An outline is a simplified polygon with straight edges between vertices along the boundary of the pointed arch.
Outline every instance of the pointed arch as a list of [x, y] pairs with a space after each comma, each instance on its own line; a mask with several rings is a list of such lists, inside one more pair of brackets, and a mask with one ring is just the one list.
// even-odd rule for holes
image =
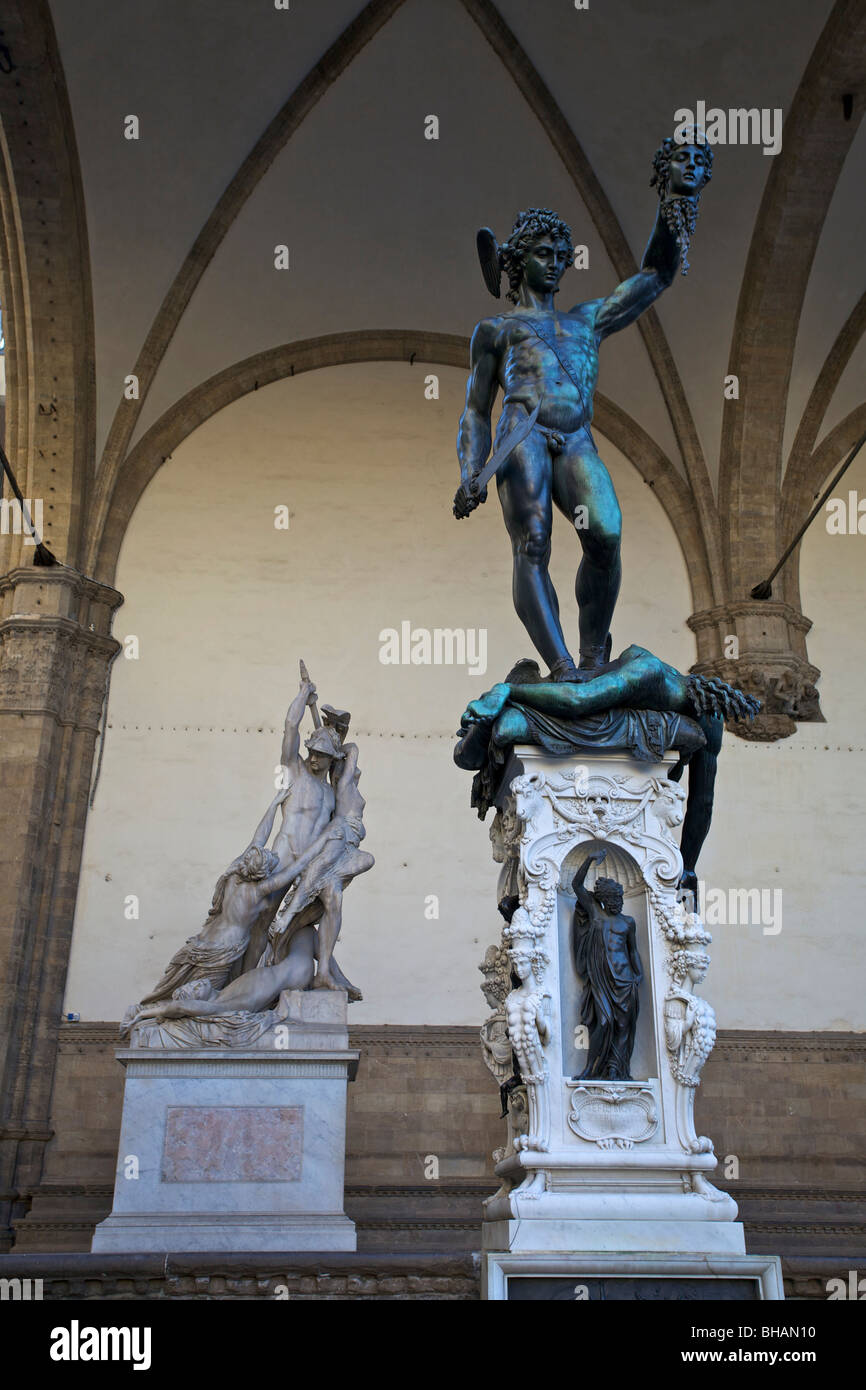
[[[389, 329], [336, 334], [284, 344], [239, 361], [189, 391], [157, 420], [130, 452], [111, 495], [97, 562], [97, 574], [114, 576], [122, 539], [141, 494], [175, 448], [212, 415], [249, 392], [281, 379], [330, 366], [377, 361], [415, 361], [467, 369], [469, 360], [469, 340], [456, 335]], [[656, 493], [678, 536], [689, 575], [695, 607], [702, 608], [710, 605], [711, 583], [708, 561], [703, 546], [694, 544], [696, 521], [689, 488], [662, 449], [625, 411], [602, 395], [596, 395], [595, 426], [632, 462], [646, 482]]]
[[778, 551], [781, 535], [779, 499], [786, 406], [798, 324], [820, 234], [845, 160], [859, 125], [863, 102], [858, 103], [856, 119], [844, 120], [840, 93], [862, 89], [862, 56], [866, 34], [866, 9], [860, 0], [837, 0], [806, 68], [783, 129], [783, 149], [773, 160], [753, 233], [740, 293], [728, 369], [740, 379], [740, 399], [724, 403], [719, 508], [730, 529], [730, 597], [741, 596], [766, 573], [768, 544]]
[[[866, 431], [866, 401], [847, 414], [824, 438], [800, 471], [796, 487], [792, 487], [786, 501], [784, 516], [786, 543], [811, 509], [834, 469], [838, 467], [857, 441]], [[799, 565], [801, 546], [797, 546], [783, 572], [783, 590], [785, 601], [800, 608]]]
[[802, 520], [815, 482], [820, 486], [820, 478], [816, 478], [815, 447], [819, 429], [841, 378], [866, 328], [866, 291], [864, 291], [839, 333], [824, 362], [804, 410], [790, 454], [782, 486], [782, 541], [786, 544]]
[[90, 541], [90, 564], [94, 564], [115, 478], [126, 454], [141, 411], [162, 360], [194, 292], [232, 224], [279, 153], [317, 103], [368, 42], [402, 5], [405, 0], [370, 0], [305, 77], [270, 122], [225, 189], [188, 252], [155, 317], [132, 370], [139, 380], [139, 399], [119, 402], [111, 425], [99, 468]]
[[[73, 567], [82, 564], [95, 439], [95, 359], [90, 263], [81, 173], [71, 111], [48, 0], [10, 0], [3, 13], [3, 41], [9, 66], [0, 83], [0, 232], [4, 254], [0, 255], [0, 300], [3, 304], [7, 371], [6, 424], [7, 451], [25, 497], [44, 500], [43, 535], [58, 558]], [[33, 551], [19, 534], [0, 538], [3, 570], [32, 563]]]

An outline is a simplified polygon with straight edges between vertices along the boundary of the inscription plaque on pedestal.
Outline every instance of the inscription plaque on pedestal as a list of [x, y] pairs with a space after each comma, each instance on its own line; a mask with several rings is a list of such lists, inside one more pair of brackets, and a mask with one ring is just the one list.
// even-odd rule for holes
[[161, 1177], [163, 1182], [272, 1182], [299, 1181], [302, 1174], [303, 1129], [303, 1107], [245, 1106], [176, 1106], [167, 1108]]

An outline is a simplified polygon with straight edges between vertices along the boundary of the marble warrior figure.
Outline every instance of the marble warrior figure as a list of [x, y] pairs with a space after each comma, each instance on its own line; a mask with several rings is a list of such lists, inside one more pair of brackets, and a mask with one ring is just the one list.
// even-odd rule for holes
[[[357, 848], [365, 833], [361, 819], [365, 803], [358, 790], [358, 746], [342, 743], [349, 724], [349, 714], [323, 706], [324, 721], [318, 716], [315, 688], [303, 669], [300, 688], [287, 713], [281, 759], [288, 772], [287, 785], [277, 793], [259, 824], [247, 849], [230, 864], [217, 882], [206, 924], [173, 957], [159, 983], [124, 1020], [124, 1029], [145, 1018], [169, 1018], [262, 1010], [285, 989], [327, 988], [346, 989], [351, 999], [360, 999], [360, 992], [347, 980], [332, 956], [341, 925], [342, 891], [351, 879], [373, 867], [373, 857]], [[286, 939], [278, 958], [266, 943], [287, 889], [291, 906], [280, 932]], [[317, 726], [306, 743], [308, 759], [300, 757], [300, 723], [309, 706]], [[278, 810], [283, 817], [271, 849], [267, 848]], [[239, 974], [241, 960], [252, 966]]]
[[[570, 228], [549, 209], [532, 208], [519, 213], [508, 241], [501, 248], [489, 228], [478, 233], [479, 254], [487, 287], [498, 299], [502, 271], [506, 271], [513, 308], [478, 322], [471, 341], [471, 371], [458, 438], [461, 483], [454, 500], [454, 516], [464, 518], [487, 499], [486, 481], [495, 473], [500, 501], [513, 550], [513, 594], [515, 609], [554, 680], [581, 680], [563, 633], [558, 600], [548, 572], [553, 505], [575, 525], [583, 554], [577, 577], [580, 672], [589, 676], [601, 665], [621, 578], [621, 513], [611, 478], [597, 452], [590, 425], [601, 341], [635, 321], [671, 283], [694, 226], [700, 190], [711, 178], [712, 150], [696, 133], [691, 144], [665, 140], [653, 159], [661, 206], [640, 269], [605, 298], [580, 303], [563, 313], [554, 307], [560, 281], [575, 255]], [[487, 460], [491, 439], [491, 411], [499, 387], [504, 397], [493, 455]]]

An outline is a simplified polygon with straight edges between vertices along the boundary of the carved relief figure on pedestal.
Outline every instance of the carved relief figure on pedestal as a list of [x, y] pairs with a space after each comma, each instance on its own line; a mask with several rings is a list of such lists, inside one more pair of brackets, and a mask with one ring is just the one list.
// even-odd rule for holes
[[576, 969], [585, 982], [580, 1004], [579, 1022], [587, 1026], [589, 1034], [588, 1062], [578, 1080], [631, 1080], [630, 1067], [639, 1008], [639, 990], [643, 974], [637, 947], [635, 920], [622, 914], [623, 888], [612, 879], [598, 878], [591, 893], [583, 886], [590, 864], [603, 862], [607, 851], [599, 850], [588, 856], [575, 874], [573, 885], [577, 900], [574, 916], [573, 941]]
[[498, 863], [502, 866], [498, 882], [497, 899], [500, 904], [506, 899], [516, 899], [519, 894], [518, 874], [519, 864], [519, 820], [513, 805], [510, 801], [502, 810], [497, 810], [489, 832], [494, 862]]
[[[512, 1047], [509, 1037], [504, 1005], [511, 988], [511, 969], [507, 951], [503, 947], [490, 945], [479, 968], [484, 977], [481, 988], [487, 1003], [493, 1012], [481, 1027], [480, 1034], [484, 1061], [499, 1085], [501, 1092], [513, 1072]], [[506, 1112], [505, 1103], [507, 1098], [503, 1095], [503, 1117]]]
[[513, 974], [519, 982], [505, 999], [505, 1013], [509, 1039], [518, 1061], [521, 1081], [527, 1087], [530, 1100], [531, 1132], [516, 1139], [516, 1148], [546, 1149], [547, 1145], [546, 1083], [548, 1075], [544, 1049], [551, 1035], [547, 1018], [549, 998], [540, 987], [548, 957], [538, 944], [540, 932], [532, 923], [525, 909], [518, 907], [504, 933]]
[[664, 1010], [666, 1043], [674, 1076], [684, 1087], [696, 1087], [699, 1083], [701, 1070], [715, 1043], [716, 1031], [715, 1012], [707, 1001], [693, 993], [693, 988], [705, 978], [710, 962], [708, 954], [702, 950], [679, 948], [672, 953], [669, 966], [673, 982], [665, 998]]

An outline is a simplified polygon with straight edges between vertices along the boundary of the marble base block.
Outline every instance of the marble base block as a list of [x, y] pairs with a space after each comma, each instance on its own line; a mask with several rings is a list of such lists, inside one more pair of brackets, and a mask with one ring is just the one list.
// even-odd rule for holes
[[356, 1072], [359, 1053], [349, 1050], [344, 991], [287, 992], [281, 999], [280, 1022], [251, 1048], [160, 1046], [135, 1046], [119, 1050], [116, 1056], [127, 1069], [113, 1211], [95, 1230], [93, 1252], [290, 1251], [356, 1250], [355, 1226], [343, 1213], [347, 1084]]

